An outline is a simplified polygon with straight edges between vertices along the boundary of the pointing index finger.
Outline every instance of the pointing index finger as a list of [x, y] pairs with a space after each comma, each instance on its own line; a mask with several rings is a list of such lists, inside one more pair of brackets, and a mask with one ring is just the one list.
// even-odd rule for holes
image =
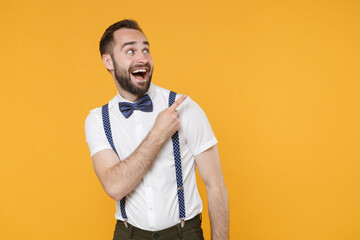
[[183, 101], [184, 103], [184, 101], [187, 97], [187, 95], [182, 95], [179, 99], [174, 102], [173, 105], [172, 104], [169, 108], [173, 109], [171, 110], [176, 110], [176, 108], [180, 106]]

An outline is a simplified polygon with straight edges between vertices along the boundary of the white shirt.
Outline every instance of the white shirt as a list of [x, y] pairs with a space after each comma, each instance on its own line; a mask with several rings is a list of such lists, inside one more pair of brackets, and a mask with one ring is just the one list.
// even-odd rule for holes
[[[167, 228], [180, 222], [175, 169], [171, 137], [165, 143], [151, 166], [141, 181], [126, 197], [126, 211], [129, 223], [141, 229], [155, 231]], [[179, 131], [179, 137], [185, 200], [186, 220], [194, 217], [202, 211], [202, 204], [196, 183], [194, 157], [217, 143], [215, 136], [204, 112], [194, 101], [187, 97], [185, 101], [178, 107], [179, 117], [181, 124]], [[132, 154], [145, 138], [151, 129], [159, 112], [168, 107], [169, 91], [152, 84], [147, 93], [153, 101], [153, 112], [143, 112], [135, 109], [133, 113], [127, 120], [121, 113], [118, 106], [118, 102], [129, 102], [117, 94], [109, 103], [109, 112], [113, 141], [121, 161]], [[90, 111], [85, 124], [86, 140], [90, 148], [91, 156], [104, 149], [111, 149], [105, 134], [103, 127], [101, 106]], [[120, 202], [116, 200], [116, 219], [123, 220], [120, 211]]]

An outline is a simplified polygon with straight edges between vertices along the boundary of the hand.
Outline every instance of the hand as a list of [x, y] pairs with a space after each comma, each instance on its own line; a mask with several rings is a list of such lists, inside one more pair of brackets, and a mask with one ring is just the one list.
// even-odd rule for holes
[[160, 112], [157, 117], [153, 128], [152, 131], [157, 132], [161, 138], [165, 141], [166, 140], [176, 132], [180, 127], [180, 122], [176, 108], [180, 106], [187, 96], [183, 95], [169, 107]]

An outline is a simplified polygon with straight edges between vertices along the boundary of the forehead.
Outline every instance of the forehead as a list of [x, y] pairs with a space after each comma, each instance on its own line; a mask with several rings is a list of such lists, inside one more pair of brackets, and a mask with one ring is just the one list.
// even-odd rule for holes
[[113, 37], [115, 45], [115, 47], [120, 47], [124, 44], [129, 42], [142, 43], [147, 40], [144, 34], [141, 32], [137, 30], [132, 29], [122, 28], [123, 29], [116, 30], [114, 33]]

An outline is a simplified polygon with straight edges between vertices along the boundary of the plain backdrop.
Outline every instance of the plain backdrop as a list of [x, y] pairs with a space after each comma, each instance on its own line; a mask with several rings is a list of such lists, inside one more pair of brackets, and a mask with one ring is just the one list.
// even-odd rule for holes
[[[153, 78], [155, 84], [188, 95], [205, 110], [218, 140], [223, 171], [230, 196], [230, 239], [255, 240], [360, 240], [360, 126], [360, 66], [360, 2], [344, 0], [261, 1], [257, 0], [216, 1], [162, 0], [146, 1], [84, 0], [70, 1], [18, 0], [4, 1], [0, 3], [0, 80], [1, 133], [0, 188], [0, 239], [9, 240], [75, 239], [80, 240], [111, 239], [115, 224], [115, 202], [106, 195], [94, 173], [84, 131], [84, 121], [90, 110], [107, 102], [117, 93], [113, 80], [102, 64], [98, 48], [100, 37], [109, 25], [124, 18], [135, 18], [143, 29], [150, 43], [155, 68]], [[203, 225], [206, 239], [210, 239], [210, 231], [205, 188], [198, 177], [199, 188], [204, 204]]]

